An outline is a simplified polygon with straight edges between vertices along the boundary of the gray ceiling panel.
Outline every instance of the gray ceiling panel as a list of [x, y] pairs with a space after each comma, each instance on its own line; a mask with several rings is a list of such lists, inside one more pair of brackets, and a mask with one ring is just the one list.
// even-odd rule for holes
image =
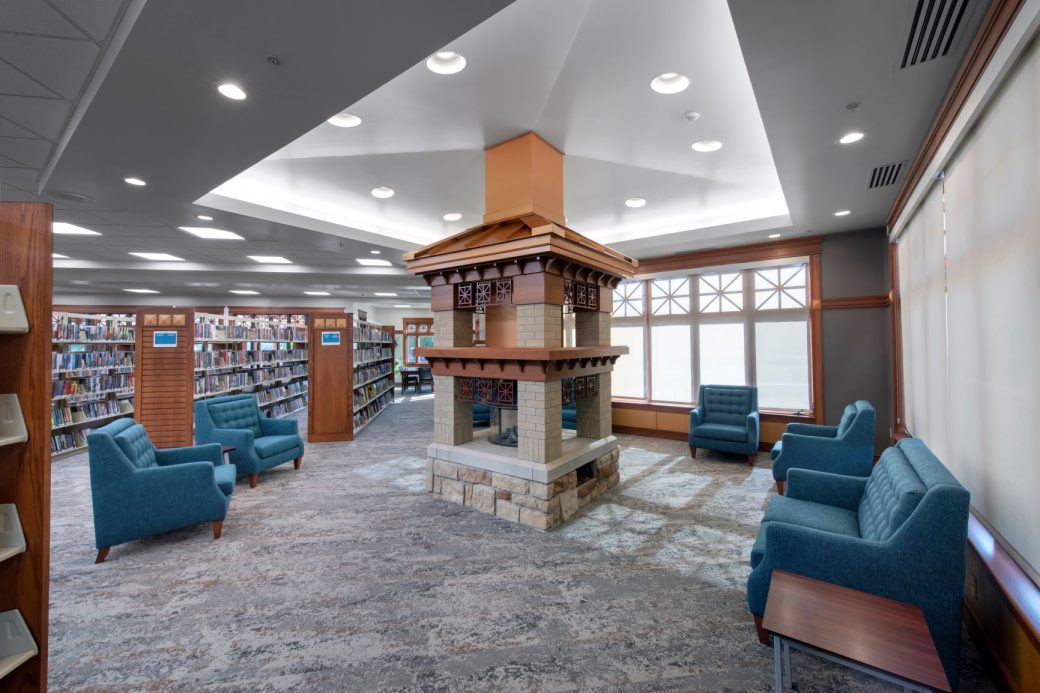
[[50, 90], [7, 63], [0, 61], [0, 93], [23, 96], [56, 97], [60, 95]]
[[57, 138], [68, 114], [69, 108], [69, 103], [62, 100], [12, 96], [0, 96], [0, 114], [38, 135], [52, 140]]
[[123, 0], [49, 0], [50, 4], [58, 9], [96, 40], [102, 40], [108, 37], [124, 6], [129, 3]]
[[0, 167], [0, 180], [6, 184], [22, 190], [31, 191], [35, 191], [38, 173], [35, 169], [25, 168], [12, 168]]
[[0, 44], [0, 57], [68, 99], [76, 98], [100, 53], [98, 46], [89, 41], [78, 41], [11, 34], [6, 34]]
[[39, 139], [13, 138], [0, 138], [0, 154], [16, 160], [29, 167], [36, 168], [41, 168], [44, 164], [52, 144], [47, 140]]
[[[87, 37], [47, 3], [40, 0], [0, 0], [0, 30], [6, 32], [82, 39]], [[92, 4], [93, 0], [77, 0], [78, 4], [87, 5]]]
[[36, 134], [5, 118], [4, 113], [2, 108], [0, 108], [0, 137], [25, 137], [29, 138], [37, 136]]

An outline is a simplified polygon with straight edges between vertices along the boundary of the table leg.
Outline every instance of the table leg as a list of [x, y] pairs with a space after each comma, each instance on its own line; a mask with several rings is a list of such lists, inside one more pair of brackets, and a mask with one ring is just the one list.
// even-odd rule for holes
[[782, 655], [781, 651], [783, 644], [783, 639], [776, 635], [773, 635], [774, 663], [774, 677], [775, 681], [774, 686], [775, 693], [782, 693], [784, 680], [783, 676]]
[[792, 679], [792, 675], [790, 659], [790, 653], [791, 649], [788, 641], [785, 638], [782, 642], [782, 667], [784, 675], [784, 680], [783, 682], [786, 689], [793, 689]]

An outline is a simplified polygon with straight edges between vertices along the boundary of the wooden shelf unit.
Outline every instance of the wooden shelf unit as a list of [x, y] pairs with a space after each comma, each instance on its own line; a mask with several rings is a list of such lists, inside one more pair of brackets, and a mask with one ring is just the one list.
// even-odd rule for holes
[[0, 534], [4, 534], [4, 560], [0, 561], [0, 631], [8, 638], [4, 657], [0, 657], [0, 690], [37, 691], [46, 690], [50, 535], [50, 394], [39, 385], [50, 380], [50, 321], [52, 306], [52, 207], [47, 203], [0, 203], [0, 286], [17, 286], [21, 305], [16, 306], [9, 292], [0, 305], [0, 394], [15, 395], [19, 415], [24, 425], [24, 440], [0, 446], [0, 506], [14, 505], [0, 518]]
[[132, 312], [110, 313], [85, 313], [57, 310], [52, 313], [52, 362], [51, 453], [55, 458], [86, 450], [86, 436], [95, 428], [120, 418], [134, 416], [133, 400], [135, 377], [135, 316]]
[[352, 329], [353, 363], [351, 378], [351, 387], [353, 395], [352, 425], [354, 436], [367, 426], [369, 422], [381, 413], [394, 398], [394, 327], [369, 323], [365, 314], [359, 311], [353, 322]]
[[221, 315], [196, 312], [194, 332], [194, 399], [205, 399], [222, 395], [252, 393], [256, 394], [261, 410], [274, 417], [288, 416], [308, 407], [308, 351], [307, 316], [302, 314], [286, 315]]

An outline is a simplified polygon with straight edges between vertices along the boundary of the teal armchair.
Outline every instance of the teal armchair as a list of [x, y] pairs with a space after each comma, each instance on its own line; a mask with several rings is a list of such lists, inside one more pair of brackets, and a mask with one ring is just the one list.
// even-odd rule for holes
[[758, 392], [756, 386], [700, 385], [697, 407], [690, 412], [689, 446], [692, 457], [696, 457], [697, 448], [701, 448], [744, 455], [749, 465], [753, 465], [758, 452], [759, 436]]
[[195, 431], [197, 442], [218, 443], [235, 448], [229, 454], [229, 458], [236, 468], [239, 475], [248, 475], [250, 486], [256, 488], [260, 472], [293, 460], [295, 469], [300, 469], [304, 452], [304, 443], [298, 432], [298, 422], [294, 419], [274, 419], [263, 416], [253, 394], [246, 394], [212, 398], [196, 401], [194, 407]]
[[873, 463], [876, 411], [868, 401], [860, 400], [846, 406], [838, 427], [796, 423], [788, 424], [786, 431], [772, 448], [773, 467], [772, 471], [778, 492], [783, 495], [789, 469], [810, 469], [844, 475], [865, 477], [870, 475]]
[[219, 444], [165, 449], [154, 448], [143, 426], [130, 419], [120, 419], [96, 430], [87, 436], [91, 493], [97, 554], [96, 563], [103, 562], [113, 546], [153, 535], [207, 522], [212, 523], [214, 537], [219, 539], [234, 487], [235, 467], [224, 463]]

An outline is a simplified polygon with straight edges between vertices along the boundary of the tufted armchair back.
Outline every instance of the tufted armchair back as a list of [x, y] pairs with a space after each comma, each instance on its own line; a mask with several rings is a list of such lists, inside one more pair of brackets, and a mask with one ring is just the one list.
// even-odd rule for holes
[[701, 385], [699, 391], [699, 403], [704, 409], [704, 422], [732, 425], [743, 427], [746, 423], [748, 415], [758, 409], [758, 401], [757, 386]]
[[143, 425], [135, 423], [113, 436], [117, 445], [130, 461], [132, 465], [139, 469], [157, 466], [154, 444], [150, 440]]
[[87, 436], [89, 459], [92, 479], [103, 480], [114, 480], [128, 477], [137, 469], [144, 469], [157, 466], [155, 450], [143, 427], [131, 419], [119, 419], [98, 429]]
[[872, 405], [866, 400], [859, 400], [846, 406], [836, 432], [836, 437], [846, 439], [849, 444], [874, 446], [874, 432], [876, 420], [876, 412]]
[[256, 437], [261, 437], [263, 433], [260, 425], [260, 413], [255, 396], [249, 394], [215, 398], [211, 400], [205, 400], [200, 403], [208, 413], [214, 428], [225, 429], [251, 430]]

